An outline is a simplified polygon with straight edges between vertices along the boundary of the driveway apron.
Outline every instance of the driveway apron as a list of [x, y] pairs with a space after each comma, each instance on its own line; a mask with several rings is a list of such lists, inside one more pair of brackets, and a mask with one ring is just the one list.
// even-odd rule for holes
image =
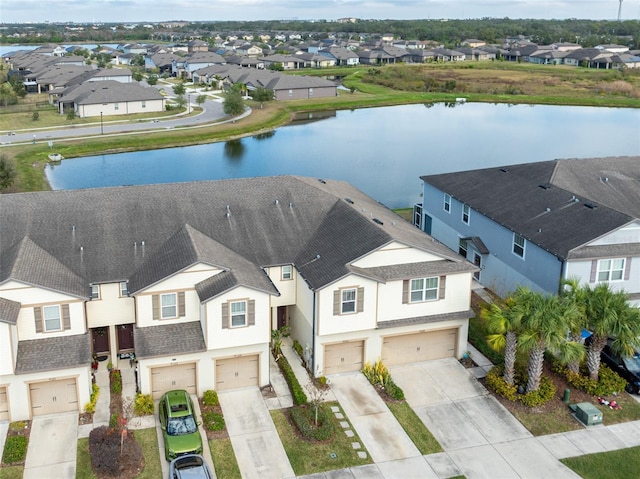
[[[377, 463], [420, 456], [420, 453], [378, 394], [368, 381], [360, 372], [330, 376], [330, 387], [372, 458]], [[425, 462], [425, 471], [433, 473]]]
[[294, 474], [259, 388], [249, 388], [222, 392], [218, 394], [231, 442], [235, 453], [242, 477], [246, 479], [281, 478], [293, 478]]
[[76, 475], [76, 467], [78, 424], [78, 412], [39, 416], [33, 417], [23, 477], [25, 479], [42, 479], [46, 478], [67, 479], [73, 479]]

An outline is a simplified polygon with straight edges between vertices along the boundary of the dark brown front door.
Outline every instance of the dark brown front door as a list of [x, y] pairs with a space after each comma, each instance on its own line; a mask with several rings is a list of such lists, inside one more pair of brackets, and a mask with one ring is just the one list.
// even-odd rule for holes
[[286, 306], [279, 306], [277, 309], [277, 328], [280, 329], [285, 326], [286, 326]]
[[133, 323], [116, 326], [118, 335], [118, 348], [119, 352], [134, 350], [133, 330]]
[[98, 355], [105, 353], [109, 354], [109, 332], [108, 327], [100, 327], [91, 329], [92, 333], [93, 352]]

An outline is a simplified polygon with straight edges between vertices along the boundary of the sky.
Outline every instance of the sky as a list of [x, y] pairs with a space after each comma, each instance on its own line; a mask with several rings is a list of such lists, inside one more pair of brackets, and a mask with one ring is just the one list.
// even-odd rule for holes
[[[332, 20], [344, 17], [353, 17], [367, 19], [462, 19], [492, 17], [555, 19], [575, 18], [599, 20], [615, 20], [618, 15], [619, 0], [573, 0], [557, 1], [535, 0], [45, 0], [3, 0], [0, 6], [0, 21], [9, 23], [18, 22], [115, 22], [138, 23], [173, 20], [202, 21], [231, 20]], [[640, 20], [640, 0], [623, 0], [621, 19], [626, 20]]]

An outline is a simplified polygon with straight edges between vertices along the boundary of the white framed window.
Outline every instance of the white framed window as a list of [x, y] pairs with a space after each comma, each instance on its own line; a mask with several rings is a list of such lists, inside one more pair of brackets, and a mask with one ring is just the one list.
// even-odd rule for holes
[[61, 311], [59, 305], [53, 305], [51, 306], [45, 306], [42, 308], [44, 329], [45, 332], [58, 331], [62, 331]]
[[313, 88], [309, 88], [309, 96], [313, 96]]
[[451, 197], [450, 195], [445, 193], [444, 195], [444, 199], [443, 208], [445, 212], [450, 213], [451, 209]]
[[93, 284], [95, 285], [91, 285], [91, 299], [93, 300], [100, 299], [100, 286], [97, 284]]
[[177, 318], [177, 293], [169, 293], [160, 295], [161, 303], [161, 319], [172, 318]]
[[348, 314], [356, 312], [356, 294], [357, 290], [354, 288], [350, 288], [341, 290], [341, 314]]
[[410, 303], [438, 300], [438, 295], [439, 277], [431, 277], [429, 278], [412, 279], [410, 283]]
[[598, 260], [597, 282], [620, 281], [624, 279], [625, 263], [624, 257], [619, 259], [610, 259]]
[[291, 280], [292, 278], [292, 266], [290, 265], [284, 265], [283, 267], [282, 265], [281, 275], [281, 279], [284, 280]]
[[141, 108], [146, 108], [146, 101], [141, 101]]
[[231, 302], [230, 307], [230, 325], [232, 328], [237, 327], [242, 327], [247, 325], [247, 306], [246, 301], [239, 301], [235, 302]]
[[468, 244], [466, 239], [460, 238], [459, 241], [459, 254], [466, 258], [467, 257], [468, 249]]
[[513, 233], [513, 243], [512, 252], [519, 257], [524, 258], [525, 254], [526, 241], [524, 237], [517, 233]]
[[293, 96], [293, 91], [294, 90], [290, 89], [288, 91], [288, 96], [291, 97]]
[[120, 289], [120, 296], [123, 297], [127, 297], [128, 295], [128, 283], [125, 281], [123, 281], [119, 283]]
[[117, 110], [115, 111], [119, 110], [119, 105], [118, 103], [114, 103], [114, 110]]
[[463, 204], [462, 213], [462, 222], [466, 224], [469, 224], [470, 214], [470, 209], [469, 205], [465, 204]]

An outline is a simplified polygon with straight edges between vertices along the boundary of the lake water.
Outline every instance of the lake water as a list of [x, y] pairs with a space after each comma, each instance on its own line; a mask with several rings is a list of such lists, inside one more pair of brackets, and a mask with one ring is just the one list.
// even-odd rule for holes
[[422, 175], [565, 158], [640, 155], [640, 110], [584, 107], [511, 105], [466, 103], [453, 106], [438, 104], [432, 106], [414, 105], [340, 111], [321, 120], [299, 122], [276, 130], [270, 134], [233, 141], [188, 147], [70, 159], [47, 167], [46, 173], [53, 189], [67, 189], [291, 174], [347, 181], [389, 207], [407, 207], [420, 200]]

